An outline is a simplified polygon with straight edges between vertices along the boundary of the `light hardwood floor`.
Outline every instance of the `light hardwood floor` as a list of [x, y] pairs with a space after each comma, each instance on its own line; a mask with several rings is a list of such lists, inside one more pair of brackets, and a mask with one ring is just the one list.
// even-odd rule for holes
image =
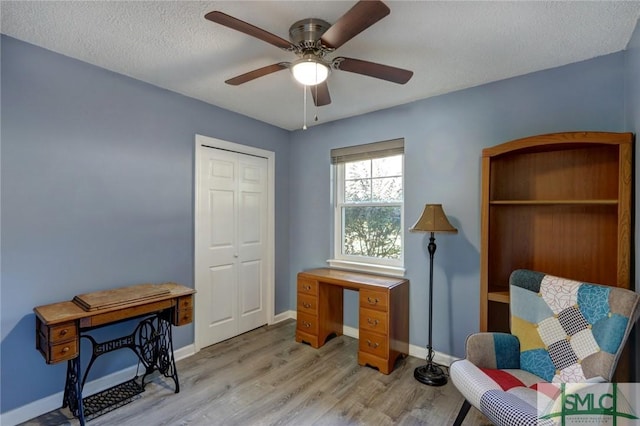
[[[272, 326], [266, 326], [202, 350], [198, 353], [177, 363], [181, 389], [180, 393], [174, 394], [172, 381], [155, 375], [139, 399], [114, 411], [89, 421], [88, 425], [290, 425], [452, 425], [462, 402], [462, 397], [451, 383], [441, 387], [428, 387], [413, 379], [413, 370], [425, 361], [412, 357], [400, 360], [391, 375], [385, 375], [372, 368], [357, 366], [358, 340], [344, 336], [332, 339], [319, 350], [294, 341], [295, 321], [289, 320]], [[78, 425], [66, 409], [54, 411], [27, 422], [23, 425]], [[491, 424], [473, 407], [464, 422], [465, 426]]]

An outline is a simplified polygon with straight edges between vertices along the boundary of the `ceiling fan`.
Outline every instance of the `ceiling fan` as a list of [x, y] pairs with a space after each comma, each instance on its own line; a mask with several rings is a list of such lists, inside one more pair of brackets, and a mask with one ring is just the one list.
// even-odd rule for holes
[[361, 0], [342, 16], [332, 25], [322, 19], [308, 18], [296, 22], [289, 28], [289, 41], [262, 29], [219, 11], [213, 11], [206, 14], [206, 19], [252, 36], [282, 49], [296, 54], [299, 58], [292, 62], [281, 62], [265, 66], [229, 79], [224, 82], [231, 85], [239, 85], [263, 76], [285, 69], [290, 69], [297, 80], [306, 86], [313, 86], [312, 94], [315, 106], [323, 106], [331, 103], [327, 80], [330, 70], [340, 70], [364, 75], [404, 85], [413, 75], [412, 71], [358, 59], [343, 57], [326, 58], [327, 56], [351, 39], [389, 14], [391, 10], [380, 0]]

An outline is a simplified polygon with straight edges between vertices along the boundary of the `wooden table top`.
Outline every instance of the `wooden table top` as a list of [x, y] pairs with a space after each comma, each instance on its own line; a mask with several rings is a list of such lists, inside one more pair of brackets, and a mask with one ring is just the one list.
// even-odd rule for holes
[[160, 284], [143, 284], [85, 294], [77, 296], [71, 301], [61, 302], [35, 307], [34, 312], [45, 325], [52, 325], [88, 317], [95, 315], [134, 307], [151, 303], [190, 295], [195, 293], [194, 289], [175, 283], [164, 283]]
[[364, 273], [330, 268], [319, 268], [301, 272], [297, 275], [317, 280], [331, 284], [335, 284], [343, 286], [356, 288], [361, 287], [373, 287], [392, 288], [407, 282], [407, 279], [400, 277], [391, 277]]

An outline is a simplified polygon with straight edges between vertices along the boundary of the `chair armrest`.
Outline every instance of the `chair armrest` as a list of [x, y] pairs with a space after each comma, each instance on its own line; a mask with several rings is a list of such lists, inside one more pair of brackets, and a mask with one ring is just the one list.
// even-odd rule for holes
[[520, 368], [520, 347], [518, 337], [507, 333], [484, 332], [470, 335], [466, 341], [466, 359], [481, 368], [498, 369], [516, 369]]

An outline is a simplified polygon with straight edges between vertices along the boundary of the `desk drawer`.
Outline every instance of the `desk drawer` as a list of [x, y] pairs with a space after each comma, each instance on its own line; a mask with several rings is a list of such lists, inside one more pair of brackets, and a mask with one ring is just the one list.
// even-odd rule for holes
[[365, 308], [361, 308], [359, 315], [359, 324], [360, 330], [371, 331], [385, 335], [389, 334], [388, 333], [388, 323], [387, 319], [388, 313]]
[[312, 295], [318, 295], [318, 282], [316, 281], [303, 278], [298, 278], [297, 283], [297, 289], [298, 293], [302, 293]]
[[318, 335], [318, 322], [317, 318], [318, 317], [298, 312], [297, 317], [297, 329], [305, 333], [313, 335]]
[[361, 330], [359, 334], [359, 350], [365, 352], [369, 353], [381, 358], [386, 359], [388, 356], [388, 337], [384, 336], [374, 333], [363, 331]]
[[52, 326], [48, 326], [39, 321], [38, 322], [38, 330], [44, 337], [47, 340], [51, 343], [54, 343], [62, 341], [73, 340], [78, 336], [78, 331], [76, 325], [74, 321], [64, 323]]
[[50, 358], [52, 363], [58, 362], [75, 358], [78, 354], [78, 340], [73, 340], [71, 341], [50, 346]]
[[178, 326], [180, 326], [188, 324], [192, 322], [193, 320], [193, 310], [191, 309], [184, 309], [180, 310], [176, 309], [174, 318], [173, 325]]
[[313, 315], [317, 315], [317, 297], [303, 294], [298, 294], [297, 299], [297, 306], [298, 312], [302, 312]]
[[193, 320], [193, 296], [189, 295], [178, 299], [176, 306], [174, 309], [174, 315], [172, 323], [176, 326], [180, 326], [191, 323]]
[[185, 296], [178, 298], [177, 303], [177, 308], [180, 310], [192, 310], [193, 306], [193, 297], [194, 296], [190, 295], [189, 296]]
[[38, 336], [38, 342], [37, 347], [44, 357], [48, 364], [52, 364], [72, 359], [78, 355], [78, 339], [74, 339], [69, 341], [50, 345], [46, 338], [43, 334], [39, 333]]
[[388, 311], [389, 302], [388, 301], [388, 293], [384, 292], [367, 290], [363, 289], [364, 290], [360, 290], [360, 307], [378, 310], [386, 312]]

